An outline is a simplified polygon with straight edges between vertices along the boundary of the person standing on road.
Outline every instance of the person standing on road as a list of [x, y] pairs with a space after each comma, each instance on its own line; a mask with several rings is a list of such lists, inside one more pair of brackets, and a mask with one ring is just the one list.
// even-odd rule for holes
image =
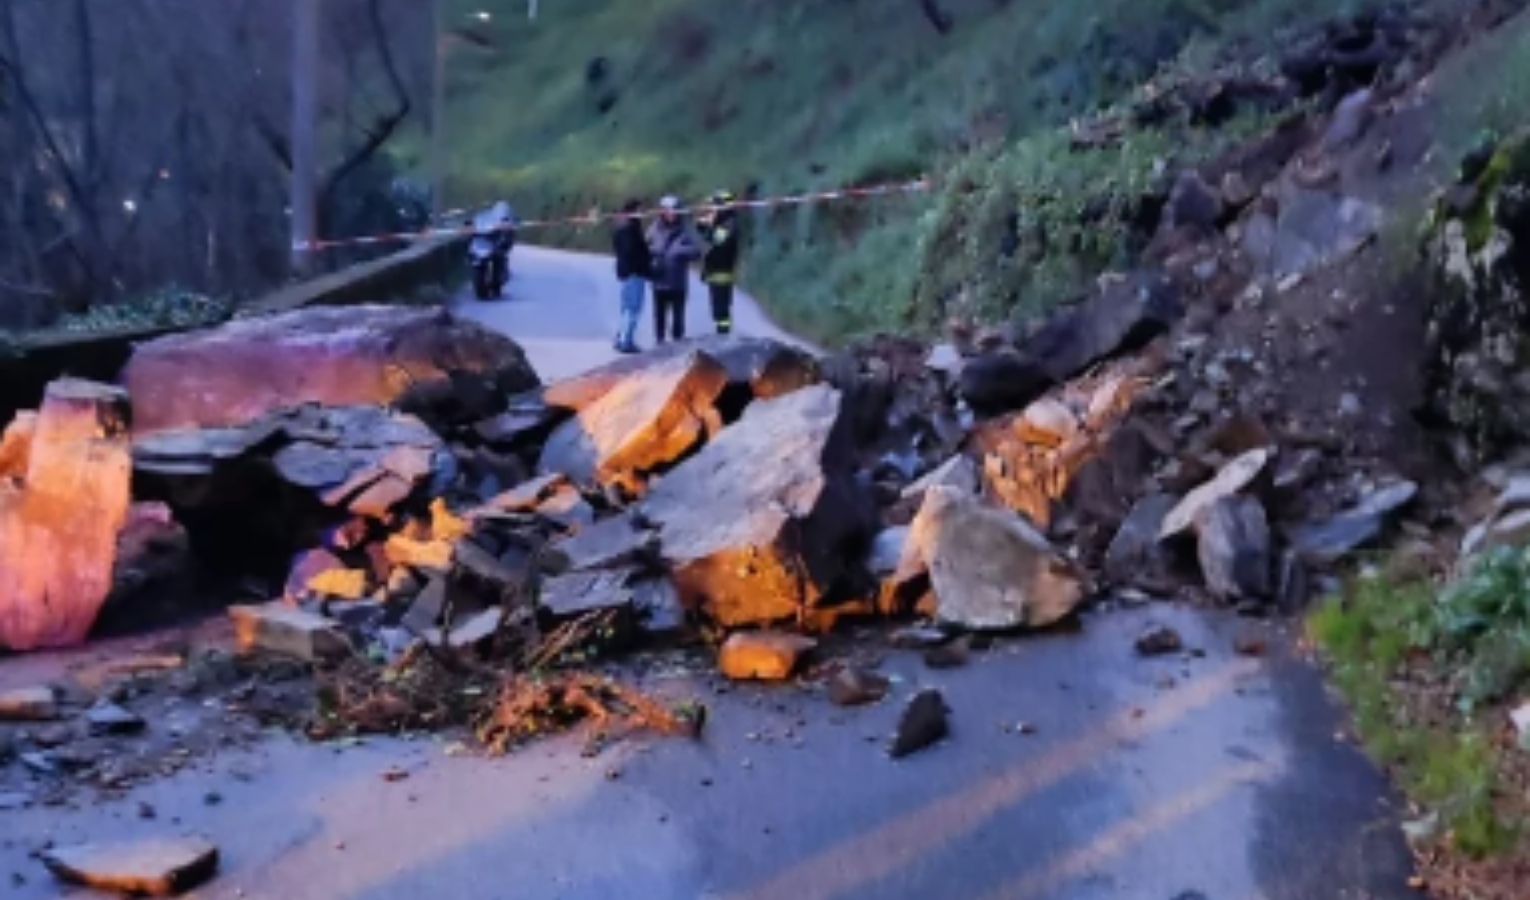
[[702, 256], [700, 243], [684, 216], [680, 201], [675, 196], [665, 196], [660, 203], [660, 216], [648, 231], [648, 247], [652, 257], [652, 280], [654, 292], [655, 330], [656, 343], [662, 344], [666, 339], [666, 324], [671, 338], [678, 341], [685, 337], [685, 310], [691, 265]]
[[631, 199], [622, 207], [622, 219], [613, 233], [613, 249], [616, 265], [616, 275], [621, 287], [620, 313], [621, 324], [613, 346], [619, 353], [639, 353], [635, 337], [647, 290], [648, 280], [652, 274], [652, 258], [641, 222], [641, 201]]
[[707, 246], [702, 265], [702, 278], [709, 290], [712, 315], [717, 334], [728, 335], [732, 329], [732, 309], [740, 240], [737, 214], [733, 207], [736, 198], [730, 191], [722, 190], [713, 194], [709, 200], [711, 210], [701, 223], [700, 233]]

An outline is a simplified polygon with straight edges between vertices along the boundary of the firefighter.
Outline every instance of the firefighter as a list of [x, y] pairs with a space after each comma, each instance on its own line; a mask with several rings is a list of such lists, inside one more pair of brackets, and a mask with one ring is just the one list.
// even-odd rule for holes
[[700, 223], [700, 232], [707, 248], [702, 263], [702, 278], [709, 289], [712, 315], [717, 333], [725, 335], [732, 331], [732, 306], [739, 252], [740, 237], [736, 211], [733, 207], [736, 198], [731, 192], [720, 189], [709, 198], [711, 209]]

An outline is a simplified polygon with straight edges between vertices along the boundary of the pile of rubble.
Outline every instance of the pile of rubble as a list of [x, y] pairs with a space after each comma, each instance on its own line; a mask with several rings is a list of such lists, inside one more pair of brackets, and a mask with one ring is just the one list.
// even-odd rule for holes
[[[555, 698], [506, 677], [646, 642], [725, 637], [720, 667], [733, 677], [789, 678], [812, 639], [847, 617], [925, 618], [948, 634], [1044, 628], [1066, 619], [1105, 588], [1176, 596], [1199, 591], [1254, 611], [1297, 599], [1306, 566], [1327, 565], [1379, 534], [1389, 514], [1413, 497], [1410, 484], [1385, 485], [1328, 522], [1279, 522], [1281, 492], [1301, 485], [1308, 462], [1246, 417], [1206, 415], [1186, 425], [1174, 347], [1185, 310], [1173, 281], [1140, 274], [1104, 283], [1098, 296], [1022, 336], [938, 346], [882, 338], [825, 360], [772, 341], [732, 337], [690, 341], [543, 386], [514, 342], [443, 314], [380, 308], [302, 312], [153, 341], [137, 349], [119, 388], [61, 381], [38, 412], [13, 422], [0, 453], [10, 484], [0, 496], [0, 527], [26, 536], [0, 545], [10, 582], [0, 582], [0, 641], [14, 650], [79, 642], [108, 597], [119, 610], [141, 602], [156, 560], [190, 558], [209, 571], [255, 579], [264, 598], [230, 605], [240, 645], [314, 662], [329, 672], [330, 719], [318, 731], [450, 721], [476, 724], [487, 742], [504, 744], [506, 711], [555, 700], [655, 722], [655, 711], [608, 684], [565, 678]], [[413, 697], [439, 677], [477, 679], [491, 706], [426, 712], [403, 701], [402, 667], [419, 666]], [[29, 552], [37, 540], [68, 544], [69, 554]]]

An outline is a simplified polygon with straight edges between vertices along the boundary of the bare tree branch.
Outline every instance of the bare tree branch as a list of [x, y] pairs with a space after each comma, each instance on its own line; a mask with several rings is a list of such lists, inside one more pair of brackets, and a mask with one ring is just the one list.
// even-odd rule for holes
[[396, 109], [379, 117], [366, 134], [366, 138], [326, 179], [322, 194], [325, 206], [332, 204], [343, 180], [363, 165], [390, 139], [411, 112], [411, 102], [407, 88], [398, 70], [383, 21], [380, 8], [381, 0], [368, 0], [369, 19], [380, 59], [396, 99]]
[[[9, 68], [17, 97], [26, 111], [34, 130], [38, 134], [77, 208], [83, 213], [86, 227], [93, 242], [100, 246], [104, 246], [100, 224], [83, 184], [59, 144], [25, 77], [12, 5], [0, 4], [5, 14], [0, 20], [10, 59]], [[103, 280], [83, 253], [81, 261], [90, 280], [99, 285]]]

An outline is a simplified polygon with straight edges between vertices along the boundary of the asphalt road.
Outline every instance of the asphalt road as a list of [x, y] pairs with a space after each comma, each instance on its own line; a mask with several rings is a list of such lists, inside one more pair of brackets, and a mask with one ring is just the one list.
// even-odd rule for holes
[[[638, 737], [587, 760], [574, 739], [551, 740], [504, 759], [472, 759], [442, 736], [315, 747], [276, 733], [252, 749], [224, 751], [191, 770], [135, 788], [127, 797], [0, 812], [0, 871], [22, 876], [0, 895], [21, 900], [67, 896], [27, 854], [43, 844], [167, 832], [204, 834], [222, 847], [223, 873], [194, 897], [287, 900], [493, 900], [497, 898], [804, 900], [967, 898], [978, 900], [1396, 900], [1416, 896], [1405, 886], [1411, 867], [1386, 783], [1350, 744], [1314, 670], [1291, 654], [1279, 626], [1167, 605], [1089, 614], [1077, 630], [1001, 642], [961, 669], [931, 670], [912, 652], [891, 650], [873, 633], [855, 644], [877, 651], [896, 688], [882, 704], [854, 710], [834, 708], [815, 685], [724, 687], [703, 667], [652, 659], [647, 684], [666, 695], [703, 698], [711, 711], [703, 740]], [[616, 313], [603, 260], [521, 250], [511, 300], [467, 308], [526, 343], [540, 369], [551, 374], [604, 359]], [[904, 701], [925, 685], [941, 688], [952, 711], [952, 735], [940, 745], [896, 763], [882, 749]], [[1134, 638], [1153, 623], [1177, 628], [1190, 652], [1150, 660], [1135, 656]], [[0, 664], [0, 688], [32, 682], [70, 657], [27, 657]], [[1233, 647], [1252, 634], [1269, 644], [1265, 656], [1239, 656]], [[745, 306], [741, 332], [762, 334], [765, 322]], [[141, 801], [158, 810], [154, 822], [138, 818]], [[410, 772], [402, 782], [381, 777], [392, 766]]]
[[[611, 258], [522, 246], [513, 251], [506, 298], [479, 302], [466, 287], [452, 301], [453, 309], [459, 314], [506, 333], [520, 342], [545, 380], [579, 373], [617, 357], [612, 345], [619, 326], [619, 288]], [[738, 291], [733, 310], [736, 333], [799, 342], [776, 327], [748, 295]], [[687, 335], [693, 337], [714, 333], [706, 287], [693, 275], [686, 308]], [[651, 295], [646, 299], [638, 334], [638, 345], [650, 348], [654, 342], [653, 307]]]

